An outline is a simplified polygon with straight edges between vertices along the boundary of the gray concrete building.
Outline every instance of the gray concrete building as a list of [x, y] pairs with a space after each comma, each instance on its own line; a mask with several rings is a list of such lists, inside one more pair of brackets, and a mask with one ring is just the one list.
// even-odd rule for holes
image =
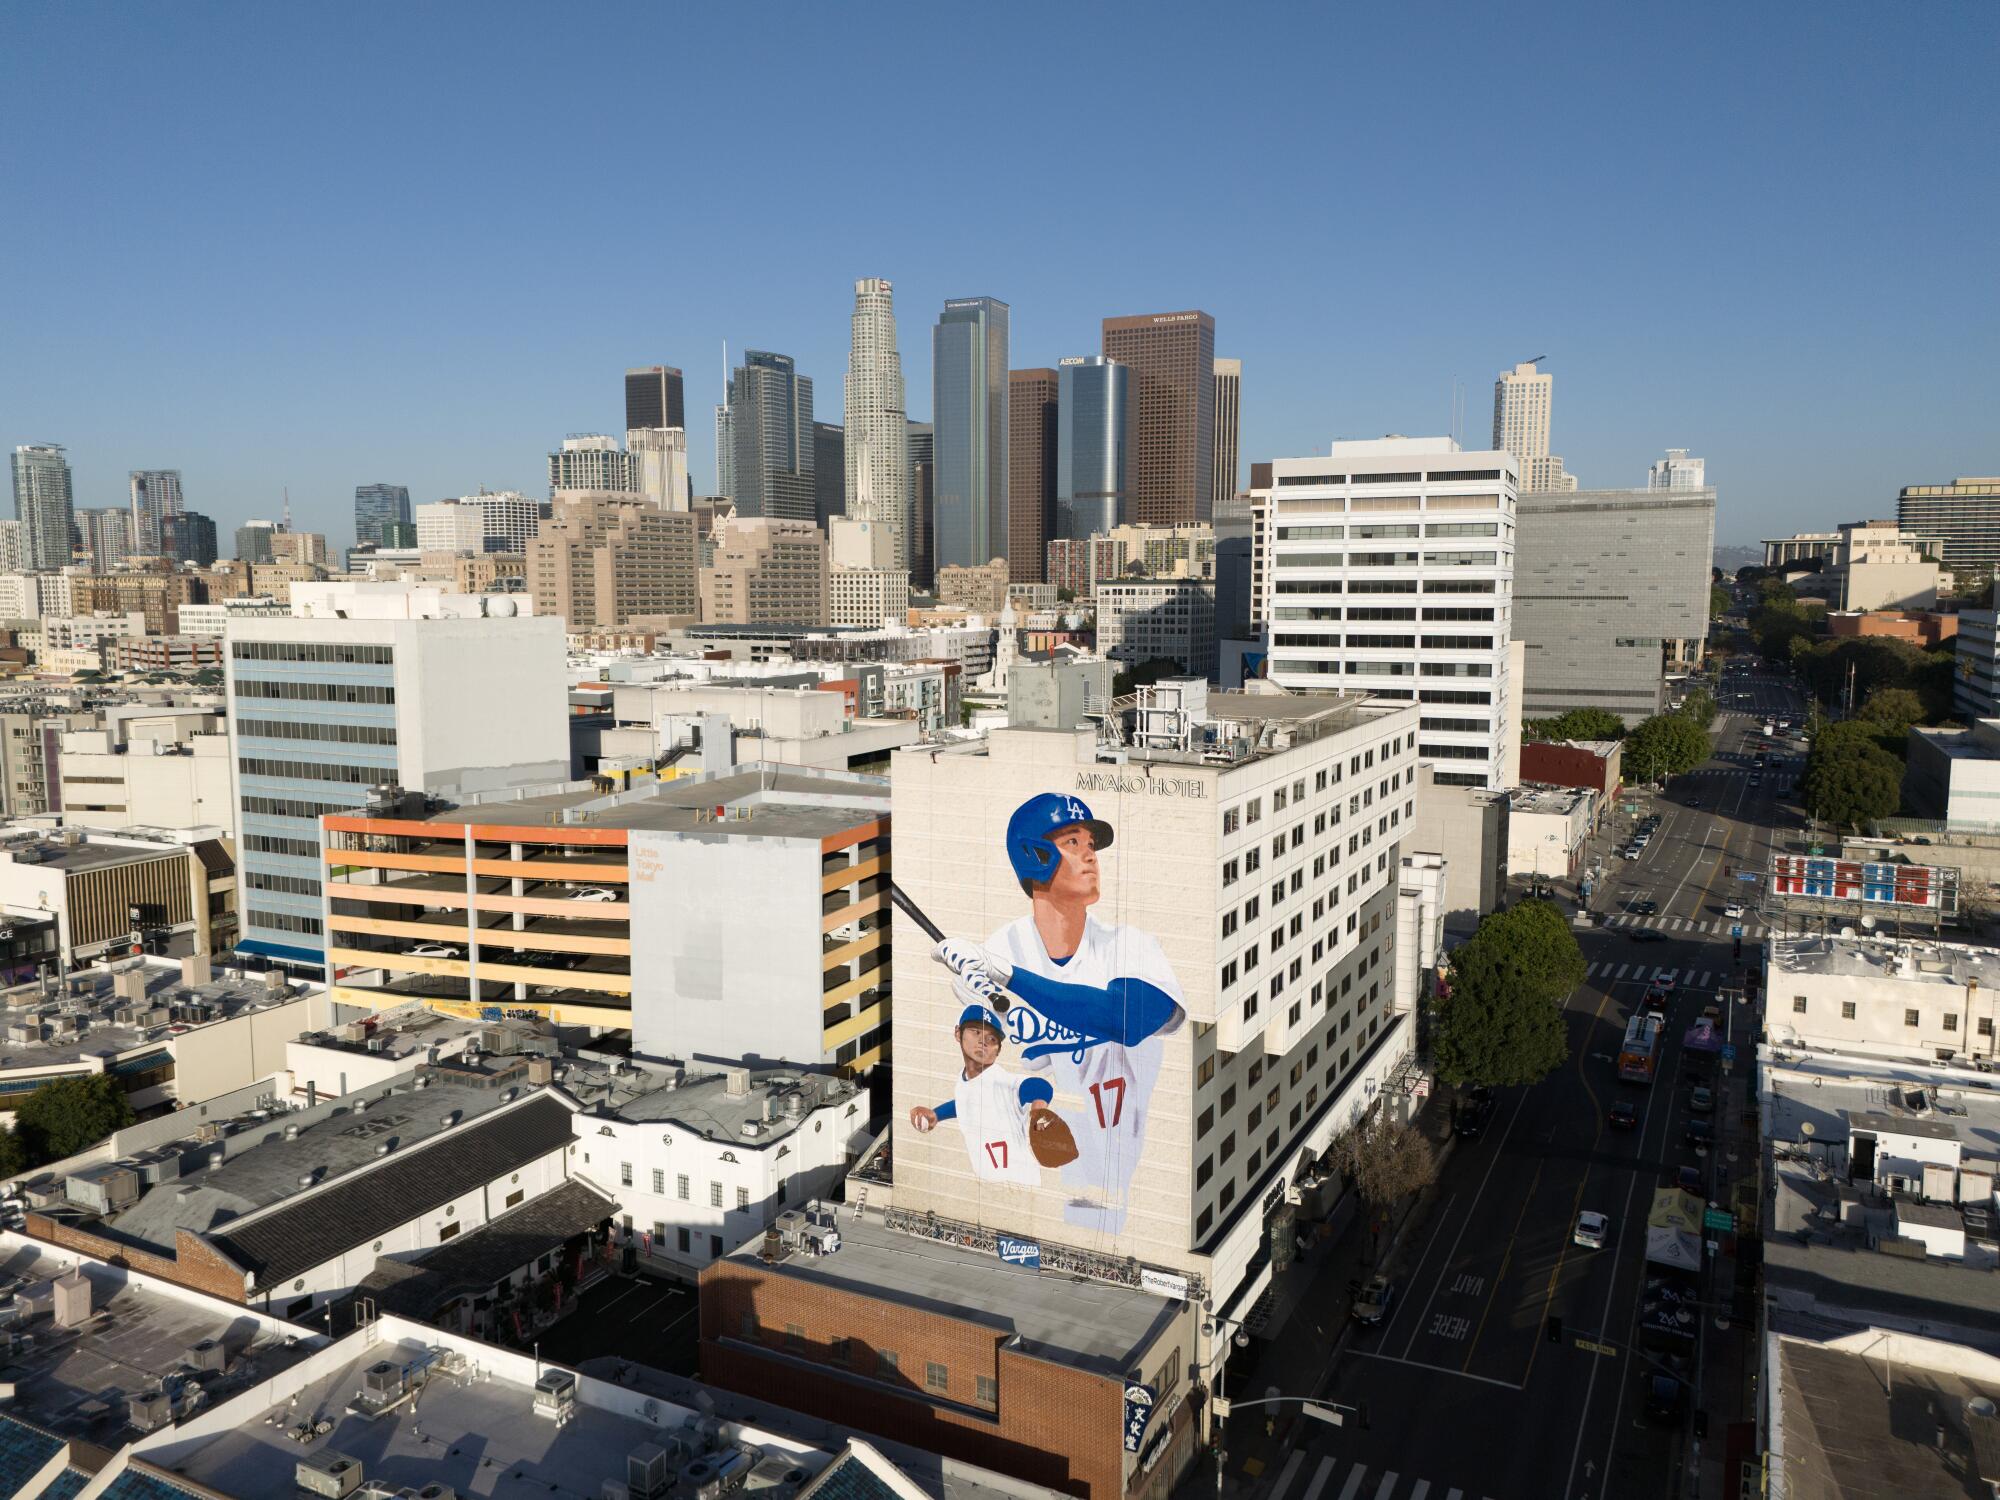
[[1706, 641], [1716, 501], [1713, 487], [1696, 490], [1586, 490], [1520, 496], [1518, 511], [1513, 636], [1525, 646], [1524, 716], [1537, 719], [1584, 707], [1605, 708], [1631, 725], [1662, 710], [1667, 670], [1688, 668], [1699, 661]]

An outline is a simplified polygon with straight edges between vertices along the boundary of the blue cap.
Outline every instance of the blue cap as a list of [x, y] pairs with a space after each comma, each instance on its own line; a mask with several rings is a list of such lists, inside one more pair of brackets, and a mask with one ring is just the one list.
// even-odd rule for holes
[[1006, 1033], [998, 1014], [986, 1005], [974, 1003], [966, 1006], [961, 1013], [957, 1025], [962, 1026], [969, 1023], [977, 1023], [989, 1026], [1004, 1039]]

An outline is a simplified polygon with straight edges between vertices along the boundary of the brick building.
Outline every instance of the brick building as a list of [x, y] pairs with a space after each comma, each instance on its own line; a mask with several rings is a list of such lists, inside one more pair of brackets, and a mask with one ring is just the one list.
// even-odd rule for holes
[[1522, 783], [1587, 788], [1607, 799], [1622, 783], [1622, 744], [1618, 740], [1605, 741], [1543, 743], [1523, 741], [1520, 748], [1520, 778]]
[[711, 1265], [701, 1276], [700, 1313], [703, 1377], [715, 1385], [1091, 1500], [1157, 1500], [1192, 1462], [1196, 1443], [1190, 1406], [1195, 1315], [1194, 1305], [1133, 1286], [1116, 1286], [1001, 1261], [993, 1249], [964, 1248], [894, 1231], [875, 1219], [840, 1217], [835, 1251], [809, 1255], [782, 1229]]
[[1959, 619], [1955, 613], [1878, 611], [1830, 611], [1826, 618], [1827, 635], [1834, 638], [1882, 637], [1907, 641], [1925, 650], [1948, 647], [1957, 635]]

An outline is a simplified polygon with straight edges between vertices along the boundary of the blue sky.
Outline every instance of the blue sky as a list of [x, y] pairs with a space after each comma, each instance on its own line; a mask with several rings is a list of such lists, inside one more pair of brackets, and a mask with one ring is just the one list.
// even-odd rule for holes
[[826, 420], [838, 420], [854, 277], [894, 279], [912, 414], [930, 415], [929, 329], [944, 298], [987, 293], [1010, 302], [1015, 367], [1096, 351], [1102, 316], [1201, 307], [1218, 320], [1218, 353], [1244, 359], [1244, 459], [1315, 452], [1330, 438], [1445, 430], [1454, 378], [1464, 383], [1467, 437], [1486, 442], [1494, 374], [1538, 353], [1557, 376], [1554, 447], [1587, 484], [1631, 485], [1669, 444], [1702, 453], [1720, 490], [1722, 542], [1892, 511], [1898, 485], [2000, 471], [2000, 232], [1991, 97], [2000, 8], [1984, 2], [1907, 5], [1013, 5], [986, 9], [792, 4], [750, 7], [15, 4], [0, 10], [0, 193], [0, 443], [66, 443], [81, 505], [121, 504], [130, 467], [181, 467], [190, 503], [227, 529], [292, 497], [296, 521], [348, 539], [355, 483], [405, 482], [419, 501], [491, 486], [545, 493], [544, 453], [566, 432], [619, 427], [624, 366], [661, 361], [685, 368], [696, 488], [710, 485], [722, 341], [795, 354]]

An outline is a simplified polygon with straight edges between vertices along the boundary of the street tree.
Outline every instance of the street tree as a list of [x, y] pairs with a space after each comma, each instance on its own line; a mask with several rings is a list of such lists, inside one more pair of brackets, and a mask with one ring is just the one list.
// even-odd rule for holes
[[1876, 742], [1870, 725], [1856, 720], [1827, 725], [1814, 739], [1800, 780], [1801, 799], [1813, 816], [1838, 826], [1858, 826], [1893, 814], [1899, 805], [1903, 767], [1900, 761]]
[[1717, 705], [1712, 693], [1705, 688], [1698, 688], [1690, 692], [1676, 712], [1691, 720], [1705, 730], [1711, 726], [1717, 714]]
[[1380, 1105], [1336, 1138], [1327, 1150], [1330, 1163], [1354, 1189], [1372, 1212], [1378, 1233], [1389, 1215], [1404, 1200], [1430, 1186], [1437, 1178], [1437, 1160], [1430, 1141], [1421, 1130], [1392, 1116]]
[[1733, 594], [1718, 584], [1711, 587], [1710, 606], [1711, 618], [1727, 614], [1733, 606]]
[[1553, 717], [1527, 721], [1523, 727], [1524, 739], [1547, 743], [1585, 740], [1615, 740], [1621, 738], [1625, 731], [1623, 722], [1618, 716], [1602, 709], [1588, 707], [1569, 710]]
[[1685, 714], [1671, 713], [1651, 717], [1639, 724], [1626, 736], [1622, 765], [1628, 779], [1637, 782], [1658, 782], [1692, 769], [1707, 758], [1710, 747], [1706, 729]]
[[112, 1077], [101, 1075], [64, 1078], [42, 1085], [27, 1096], [16, 1111], [15, 1128], [30, 1159], [37, 1164], [67, 1158], [100, 1141], [116, 1130], [133, 1123], [134, 1116], [125, 1093]]
[[1862, 722], [1878, 726], [1883, 737], [1898, 746], [1904, 743], [1909, 730], [1924, 721], [1926, 714], [1924, 704], [1918, 693], [1910, 689], [1883, 687], [1871, 693], [1857, 715]]
[[1561, 1066], [1569, 1055], [1569, 1035], [1562, 1008], [1564, 998], [1582, 982], [1586, 965], [1568, 921], [1552, 902], [1530, 900], [1485, 917], [1473, 937], [1451, 954], [1448, 982], [1434, 1005], [1433, 1062], [1438, 1076], [1449, 1084], [1513, 1085], [1534, 1083]]

